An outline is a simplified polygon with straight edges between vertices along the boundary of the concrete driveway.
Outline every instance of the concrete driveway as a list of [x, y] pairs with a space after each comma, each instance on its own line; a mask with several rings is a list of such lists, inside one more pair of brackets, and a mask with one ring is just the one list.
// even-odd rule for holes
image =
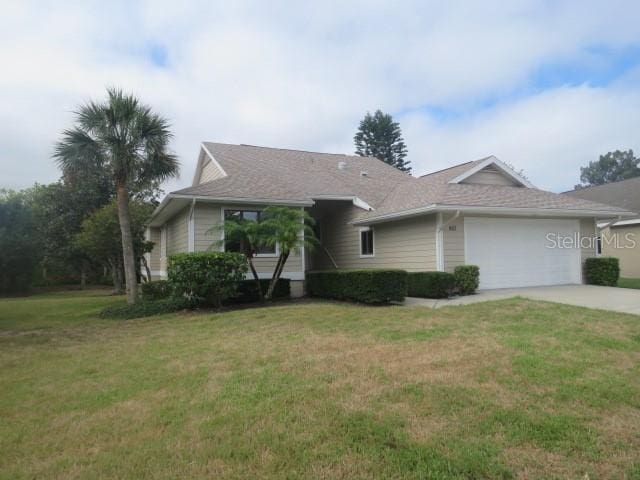
[[440, 308], [446, 306], [471, 304], [479, 302], [511, 298], [517, 296], [533, 299], [560, 303], [584, 307], [601, 309], [640, 315], [640, 290], [586, 285], [562, 285], [560, 286], [534, 287], [522, 288], [489, 290], [479, 291], [476, 295], [465, 296], [443, 300], [437, 300], [408, 297], [403, 304], [410, 306], [425, 306], [433, 308]]

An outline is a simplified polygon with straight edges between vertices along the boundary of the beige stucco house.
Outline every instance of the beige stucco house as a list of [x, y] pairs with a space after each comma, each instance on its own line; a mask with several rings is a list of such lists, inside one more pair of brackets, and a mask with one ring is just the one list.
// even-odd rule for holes
[[[596, 255], [596, 219], [631, 216], [631, 211], [540, 190], [495, 157], [465, 163], [418, 178], [402, 172], [374, 158], [217, 143], [202, 143], [192, 186], [167, 195], [155, 211], [147, 234], [156, 246], [147, 259], [155, 277], [165, 277], [168, 257], [174, 253], [226, 248], [219, 232], [211, 229], [231, 214], [257, 219], [261, 210], [270, 205], [283, 205], [307, 210], [315, 218], [320, 247], [311, 252], [303, 250], [289, 258], [282, 277], [291, 278], [293, 294], [302, 294], [305, 271], [322, 269], [397, 268], [413, 271], [452, 271], [457, 265], [470, 264], [480, 265], [480, 288], [493, 288], [576, 283], [582, 282], [582, 266], [585, 258]], [[277, 248], [258, 252], [255, 261], [260, 276], [270, 277], [278, 255]]]
[[[640, 278], [640, 215], [633, 218], [619, 219], [615, 221], [601, 219], [598, 223], [601, 234], [601, 255], [610, 256], [620, 258], [621, 277]], [[614, 205], [622, 209], [640, 212], [640, 177], [602, 185], [583, 188], [565, 193], [573, 197]]]

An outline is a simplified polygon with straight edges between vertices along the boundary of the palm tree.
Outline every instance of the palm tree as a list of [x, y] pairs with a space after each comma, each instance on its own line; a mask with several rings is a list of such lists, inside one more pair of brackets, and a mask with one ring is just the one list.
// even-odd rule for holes
[[312, 228], [314, 220], [305, 210], [286, 207], [269, 207], [264, 210], [264, 219], [261, 223], [262, 237], [263, 244], [267, 246], [278, 246], [280, 253], [272, 278], [265, 296], [267, 300], [271, 299], [273, 292], [291, 252], [300, 250], [303, 245], [311, 251], [319, 243]]
[[225, 219], [224, 224], [220, 225], [216, 225], [206, 232], [210, 233], [222, 231], [225, 239], [214, 243], [212, 247], [224, 244], [230, 244], [237, 245], [239, 250], [245, 257], [256, 284], [256, 288], [260, 299], [263, 300], [263, 294], [258, 273], [253, 262], [254, 257], [258, 248], [262, 242], [262, 227], [260, 222], [240, 218], [230, 217]]
[[179, 169], [177, 157], [168, 151], [168, 146], [172, 137], [167, 120], [142, 103], [134, 95], [124, 94], [120, 89], [108, 88], [108, 100], [103, 103], [88, 102], [76, 112], [76, 123], [74, 127], [63, 132], [61, 141], [56, 144], [54, 158], [65, 174], [71, 177], [88, 174], [101, 174], [111, 179], [115, 188], [119, 222], [122, 235], [122, 244], [128, 304], [138, 301], [136, 268], [129, 208], [129, 195], [153, 184], [178, 175]]

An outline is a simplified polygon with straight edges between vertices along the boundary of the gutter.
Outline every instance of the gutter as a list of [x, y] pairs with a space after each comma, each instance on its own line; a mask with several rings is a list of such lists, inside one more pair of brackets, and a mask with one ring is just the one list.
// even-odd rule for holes
[[620, 221], [622, 217], [620, 216], [617, 217], [617, 218], [607, 223], [600, 227], [600, 226], [597, 227], [601, 229], [602, 230], [603, 230], [607, 228]]
[[356, 225], [367, 225], [408, 218], [415, 216], [438, 212], [457, 211], [466, 213], [516, 215], [545, 216], [572, 217], [597, 217], [606, 218], [619, 217], [617, 218], [636, 216], [633, 212], [627, 211], [620, 211], [614, 212], [610, 211], [567, 209], [508, 207], [491, 207], [460, 205], [452, 205], [432, 204], [428, 206], [397, 212], [355, 220], [349, 223]]
[[150, 221], [152, 222], [155, 217], [163, 210], [172, 199], [183, 199], [201, 202], [235, 204], [263, 204], [272, 205], [295, 206], [312, 206], [316, 203], [312, 200], [298, 200], [276, 199], [268, 199], [237, 197], [218, 197], [178, 194], [171, 193], [165, 196], [165, 197], [152, 213]]

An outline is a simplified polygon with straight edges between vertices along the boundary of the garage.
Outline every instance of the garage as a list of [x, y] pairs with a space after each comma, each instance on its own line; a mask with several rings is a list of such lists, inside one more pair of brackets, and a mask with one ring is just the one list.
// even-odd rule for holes
[[576, 238], [579, 233], [579, 221], [564, 219], [539, 219], [468, 217], [464, 218], [465, 245], [465, 260], [467, 264], [478, 265], [480, 269], [480, 289], [508, 288], [581, 283], [581, 256], [579, 248], [552, 248], [550, 238], [555, 239], [562, 237]]

